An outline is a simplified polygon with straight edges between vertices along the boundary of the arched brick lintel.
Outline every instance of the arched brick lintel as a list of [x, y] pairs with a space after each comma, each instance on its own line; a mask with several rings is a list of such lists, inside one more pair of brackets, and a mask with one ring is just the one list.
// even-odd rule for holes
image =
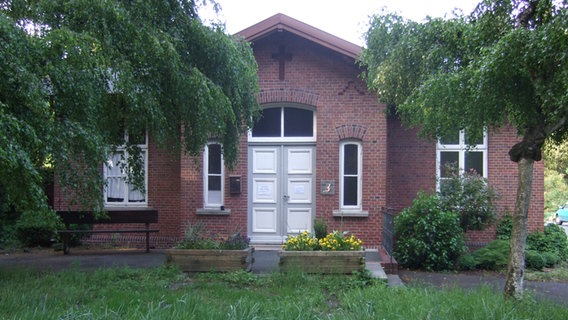
[[363, 141], [367, 128], [363, 126], [354, 124], [352, 125], [343, 125], [335, 128], [338, 135], [340, 142], [341, 140], [352, 139], [356, 139], [362, 141]]
[[258, 96], [258, 100], [260, 104], [276, 103], [283, 102], [296, 103], [314, 106], [317, 106], [319, 95], [312, 92], [302, 90], [292, 89], [288, 89], [286, 90], [268, 90], [259, 92]]

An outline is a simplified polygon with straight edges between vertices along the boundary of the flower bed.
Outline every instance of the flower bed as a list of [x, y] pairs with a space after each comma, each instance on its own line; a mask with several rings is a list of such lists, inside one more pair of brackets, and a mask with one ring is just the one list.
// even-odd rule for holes
[[296, 236], [289, 236], [282, 247], [284, 251], [279, 252], [280, 260], [279, 266], [281, 271], [300, 271], [308, 273], [333, 273], [348, 274], [354, 271], [360, 271], [364, 269], [365, 265], [364, 251], [362, 249], [362, 241], [353, 235], [348, 235], [347, 231], [342, 233], [335, 231], [318, 240], [308, 232], [304, 232]]
[[247, 247], [249, 248], [238, 250], [195, 249], [170, 249], [166, 250], [166, 263], [178, 266], [181, 271], [188, 272], [211, 272], [209, 271], [223, 272], [236, 271], [241, 270], [250, 271], [252, 267], [254, 247]]
[[206, 272], [213, 271], [224, 272], [242, 270], [250, 271], [254, 261], [253, 256], [254, 248], [249, 246], [250, 239], [239, 232], [237, 232], [227, 237], [216, 235], [212, 236], [205, 235], [203, 231], [204, 227], [201, 223], [196, 225], [190, 225], [186, 230], [184, 238], [172, 249], [166, 250], [166, 263], [177, 265], [183, 272]]

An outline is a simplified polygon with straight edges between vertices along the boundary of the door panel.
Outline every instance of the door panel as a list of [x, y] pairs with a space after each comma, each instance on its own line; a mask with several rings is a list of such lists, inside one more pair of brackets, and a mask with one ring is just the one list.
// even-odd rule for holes
[[277, 174], [278, 156], [278, 150], [275, 148], [260, 148], [258, 149], [253, 149], [253, 173], [262, 174]]
[[312, 164], [312, 148], [305, 149], [307, 148], [298, 149], [294, 148], [289, 148], [291, 149], [287, 149], [287, 170], [288, 174], [311, 174], [313, 169]]
[[312, 213], [311, 208], [289, 208], [287, 216], [287, 233], [291, 233], [295, 234], [307, 230], [311, 232], [312, 226]]
[[276, 204], [277, 202], [278, 189], [277, 186], [277, 178], [253, 178], [253, 203], [267, 203]]
[[277, 233], [277, 225], [276, 223], [277, 219], [276, 208], [253, 208], [253, 226], [252, 231], [255, 233]]
[[312, 187], [311, 178], [289, 178], [288, 181], [287, 196], [288, 194], [288, 204], [297, 204], [301, 203], [306, 204], [312, 204]]
[[306, 230], [311, 231], [314, 210], [315, 206], [314, 201], [315, 193], [313, 180], [314, 178], [315, 148], [311, 146], [249, 146], [249, 153], [250, 191], [249, 200], [249, 226], [251, 231], [250, 238], [253, 243], [281, 243], [289, 233], [296, 233]]

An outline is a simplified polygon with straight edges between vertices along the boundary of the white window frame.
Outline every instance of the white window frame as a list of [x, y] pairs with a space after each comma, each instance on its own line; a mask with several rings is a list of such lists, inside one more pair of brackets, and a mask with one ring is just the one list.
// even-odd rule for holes
[[[264, 106], [263, 110], [266, 109], [280, 108], [280, 137], [253, 137], [251, 128], [248, 132], [248, 141], [251, 142], [316, 142], [317, 132], [317, 118], [316, 111], [312, 108], [306, 106], [293, 104], [287, 104], [280, 103], [276, 104], [272, 104]], [[313, 118], [313, 136], [309, 137], [284, 137], [284, 108], [291, 108], [304, 109], [312, 112]]]
[[[359, 141], [347, 140], [340, 143], [340, 164], [339, 168], [340, 170], [339, 174], [340, 180], [340, 207], [339, 205], [341, 211], [356, 211], [358, 212], [362, 210], [362, 171], [363, 167], [362, 150], [362, 145]], [[345, 195], [344, 176], [345, 178], [344, 169], [345, 164], [344, 161], [344, 151], [346, 145], [356, 145], [357, 149], [358, 165], [357, 175], [348, 175], [357, 177], [357, 205], [344, 205], [344, 193]]]
[[209, 146], [215, 144], [220, 146], [222, 151], [222, 144], [215, 141], [211, 141], [205, 146], [203, 154], [203, 200], [204, 208], [209, 209], [220, 209], [224, 204], [225, 185], [224, 174], [225, 176], [223, 152], [220, 156], [221, 165], [221, 174], [214, 174], [221, 177], [221, 199], [220, 203], [209, 203], [209, 192], [208, 183], [210, 174], [209, 173]]
[[[123, 202], [108, 202], [108, 190], [107, 192], [108, 184], [105, 188], [103, 196], [104, 206], [107, 207], [148, 207], [148, 136], [146, 132], [144, 134], [144, 144], [137, 144], [141, 151], [144, 163], [144, 188], [145, 192], [144, 197], [144, 201], [129, 202], [129, 184], [124, 180], [123, 197]], [[122, 145], [115, 150], [112, 154], [113, 158], [115, 154], [124, 153], [124, 159], [128, 159], [129, 155], [125, 145]], [[103, 179], [107, 180], [109, 165], [113, 165], [111, 157], [103, 166]], [[128, 141], [129, 137], [127, 131], [124, 134], [124, 141]], [[123, 179], [126, 179], [126, 173], [122, 169], [121, 175]]]
[[465, 156], [468, 151], [482, 152], [483, 166], [483, 177], [488, 178], [488, 141], [487, 132], [484, 132], [482, 144], [472, 145], [468, 146], [466, 142], [465, 130], [460, 130], [459, 135], [459, 142], [456, 144], [443, 144], [439, 138], [436, 147], [436, 153], [437, 157], [436, 162], [436, 171], [437, 183], [436, 187], [437, 191], [440, 191], [440, 183], [443, 178], [441, 176], [441, 156], [442, 152], [458, 152], [458, 161], [459, 173], [462, 174], [465, 172]]

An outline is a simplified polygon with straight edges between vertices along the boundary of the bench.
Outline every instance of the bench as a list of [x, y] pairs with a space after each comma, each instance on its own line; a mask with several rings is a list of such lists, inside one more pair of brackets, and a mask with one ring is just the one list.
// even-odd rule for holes
[[[150, 223], [158, 223], [158, 211], [153, 209], [114, 209], [107, 211], [106, 215], [95, 219], [93, 212], [85, 211], [58, 211], [57, 213], [61, 218], [65, 226], [65, 230], [60, 230], [56, 231], [62, 236], [63, 250], [65, 255], [69, 253], [69, 238], [71, 234], [78, 234], [82, 233], [86, 234], [99, 233], [146, 233], [146, 252], [150, 252], [150, 247], [149, 240], [151, 232], [158, 232], [158, 229], [150, 229]], [[72, 224], [84, 224], [88, 225], [107, 224], [144, 224], [145, 228], [90, 230], [83, 230], [70, 228]]]

